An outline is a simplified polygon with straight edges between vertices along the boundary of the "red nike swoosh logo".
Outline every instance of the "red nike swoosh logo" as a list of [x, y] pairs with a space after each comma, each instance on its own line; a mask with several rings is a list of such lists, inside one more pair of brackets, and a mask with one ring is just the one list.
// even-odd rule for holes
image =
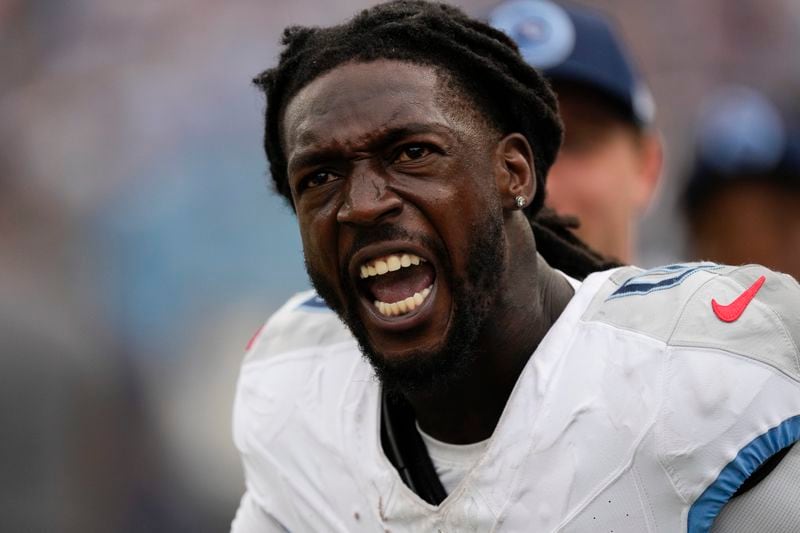
[[748, 305], [765, 282], [765, 276], [762, 275], [747, 289], [741, 294], [731, 303], [727, 305], [719, 304], [716, 300], [712, 298], [712, 308], [716, 316], [721, 320], [725, 322], [733, 322], [738, 320]]

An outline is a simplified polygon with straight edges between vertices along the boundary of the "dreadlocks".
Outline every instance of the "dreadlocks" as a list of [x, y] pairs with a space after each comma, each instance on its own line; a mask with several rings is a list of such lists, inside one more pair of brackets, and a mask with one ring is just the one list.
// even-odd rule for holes
[[396, 0], [363, 11], [347, 23], [329, 28], [289, 27], [284, 32], [282, 42], [284, 47], [278, 66], [259, 75], [254, 81], [266, 94], [264, 147], [270, 163], [270, 170], [276, 190], [293, 204], [287, 176], [287, 163], [281, 136], [281, 122], [286, 105], [296, 93], [314, 79], [344, 63], [389, 59], [431, 66], [449, 75], [495, 128], [503, 134], [518, 132], [525, 136], [533, 149], [538, 193], [526, 209], [541, 255], [553, 266], [581, 279], [592, 272], [615, 265], [594, 252], [571, 233], [576, 222], [561, 218], [551, 211], [543, 208], [545, 177], [557, 154], [563, 133], [555, 96], [543, 78], [521, 58], [517, 47], [509, 37], [489, 26], [469, 18], [460, 10], [448, 5], [417, 0]]

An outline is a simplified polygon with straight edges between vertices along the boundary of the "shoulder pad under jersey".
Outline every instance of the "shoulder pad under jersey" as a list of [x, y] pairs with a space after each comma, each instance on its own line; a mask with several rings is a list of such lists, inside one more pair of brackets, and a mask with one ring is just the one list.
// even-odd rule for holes
[[715, 348], [748, 357], [773, 366], [796, 379], [800, 379], [800, 361], [798, 353], [800, 342], [800, 286], [791, 276], [773, 271], [758, 265], [728, 266], [705, 262], [670, 265], [646, 271], [632, 267], [621, 268], [612, 274], [595, 296], [582, 317], [584, 321], [602, 322], [618, 328], [637, 332], [675, 346]]
[[292, 297], [277, 311], [267, 321], [250, 344], [244, 365], [279, 354], [316, 346], [325, 346], [354, 339], [349, 330], [338, 317], [313, 290], [299, 293]]

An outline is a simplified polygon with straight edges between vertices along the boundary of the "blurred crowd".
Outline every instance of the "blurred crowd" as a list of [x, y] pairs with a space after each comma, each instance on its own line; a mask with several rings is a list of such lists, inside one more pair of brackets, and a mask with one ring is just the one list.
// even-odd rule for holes
[[[0, 0], [0, 340], [0, 531], [210, 532], [227, 530], [243, 488], [241, 470], [230, 436], [230, 410], [239, 363], [250, 335], [290, 294], [308, 287], [292, 211], [271, 193], [261, 144], [263, 101], [249, 80], [275, 62], [281, 29], [290, 24], [321, 25], [342, 20], [371, 1], [281, 2], [186, 0], [167, 2]], [[587, 84], [555, 79], [567, 123], [567, 150], [554, 169], [552, 200], [560, 210], [586, 220], [579, 233], [603, 252], [645, 266], [700, 258], [731, 263], [758, 262], [800, 277], [800, 61], [800, 4], [794, 0], [690, 1], [589, 0], [571, 3], [608, 15], [613, 34], [633, 68], [631, 88], [646, 84], [655, 114], [630, 99], [624, 120], [594, 109], [599, 97], [587, 95]], [[601, 179], [567, 172], [581, 160], [597, 161], [597, 149], [629, 150], [631, 164], [610, 170], [615, 180], [600, 188]], [[608, 191], [615, 207], [629, 199], [625, 212], [582, 213], [579, 203], [567, 198], [571, 181], [581, 190], [596, 185], [590, 205], [598, 207]], [[499, 2], [468, 0], [455, 2], [474, 15], [490, 19]], [[614, 219], [624, 242], [605, 242], [590, 231]], [[630, 136], [607, 145], [598, 141], [598, 126]], [[581, 126], [573, 118], [590, 116], [598, 120]]]

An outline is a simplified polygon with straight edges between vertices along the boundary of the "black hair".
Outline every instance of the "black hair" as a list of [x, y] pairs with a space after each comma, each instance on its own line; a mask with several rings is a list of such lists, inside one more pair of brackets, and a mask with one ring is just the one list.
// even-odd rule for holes
[[563, 134], [556, 98], [544, 78], [523, 60], [515, 43], [503, 33], [481, 22], [469, 18], [459, 9], [445, 4], [414, 0], [395, 0], [364, 10], [344, 24], [326, 28], [292, 26], [284, 31], [282, 42], [284, 47], [277, 66], [260, 74], [254, 81], [266, 94], [264, 145], [276, 190], [293, 204], [287, 177], [287, 164], [280, 129], [285, 107], [295, 94], [314, 79], [340, 65], [353, 61], [366, 62], [379, 59], [394, 59], [433, 67], [450, 75], [494, 127], [503, 134], [518, 132], [525, 136], [533, 149], [538, 192], [526, 209], [541, 255], [553, 266], [581, 279], [592, 272], [617, 265], [598, 255], [571, 233], [572, 223], [543, 208], [546, 175], [558, 152]]

